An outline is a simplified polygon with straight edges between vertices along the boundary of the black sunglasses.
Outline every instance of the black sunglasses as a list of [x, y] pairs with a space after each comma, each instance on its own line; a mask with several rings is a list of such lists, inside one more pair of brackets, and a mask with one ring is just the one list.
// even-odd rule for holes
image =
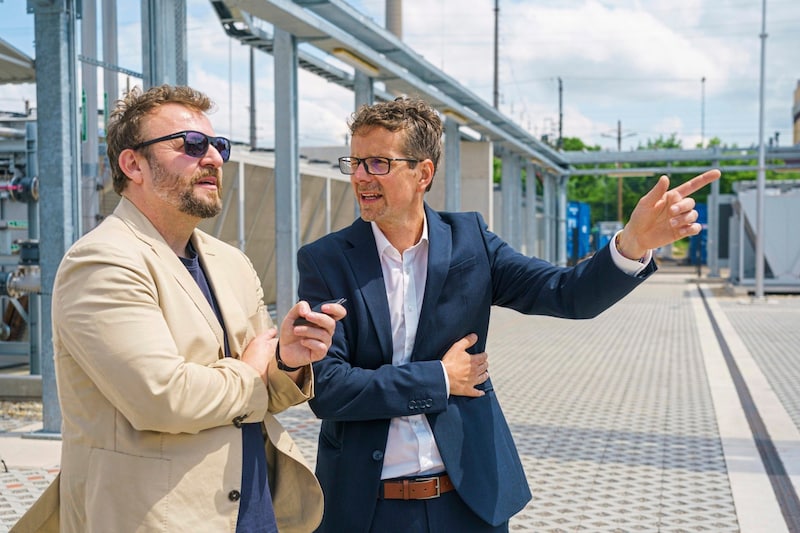
[[229, 160], [231, 149], [231, 141], [224, 137], [218, 137], [210, 136], [198, 131], [182, 131], [176, 133], [142, 142], [132, 147], [133, 151], [156, 143], [179, 138], [184, 138], [184, 152], [191, 157], [200, 158], [206, 155], [209, 145], [213, 145], [225, 163]]

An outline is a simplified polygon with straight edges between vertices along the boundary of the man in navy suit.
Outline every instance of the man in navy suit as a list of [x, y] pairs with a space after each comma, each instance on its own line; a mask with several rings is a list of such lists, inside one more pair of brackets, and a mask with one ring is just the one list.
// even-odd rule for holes
[[430, 188], [441, 154], [442, 123], [435, 111], [422, 100], [402, 98], [361, 108], [351, 117], [351, 156], [339, 158], [340, 170], [350, 176], [362, 217], [350, 226], [303, 247], [298, 251], [299, 298], [315, 303], [345, 296], [348, 314], [338, 325], [327, 357], [313, 364], [318, 389], [310, 407], [322, 421], [316, 468], [326, 500], [321, 533], [507, 532], [509, 518], [523, 508], [531, 496], [517, 451], [489, 378], [486, 341], [491, 305], [505, 306], [523, 313], [578, 319], [594, 317], [625, 296], [656, 270], [651, 250], [700, 231], [693, 199], [687, 196], [721, 175], [713, 169], [670, 191], [666, 175], [639, 202], [628, 223], [605, 248], [577, 266], [564, 268], [522, 255], [489, 230], [479, 213], [438, 213], [424, 203], [424, 194]]

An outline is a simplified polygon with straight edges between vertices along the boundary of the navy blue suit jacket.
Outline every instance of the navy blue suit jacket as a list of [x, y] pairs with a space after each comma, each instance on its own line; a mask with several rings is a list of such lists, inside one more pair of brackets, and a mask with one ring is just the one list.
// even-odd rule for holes
[[375, 241], [369, 222], [358, 219], [349, 227], [326, 236], [298, 250], [299, 297], [313, 304], [345, 296], [348, 315], [338, 324], [328, 356], [315, 364], [316, 397], [309, 404], [321, 421], [316, 471], [325, 495], [324, 518], [318, 531], [334, 533], [368, 531], [379, 492], [382, 464], [391, 417], [426, 414], [447, 470], [461, 498], [485, 521], [498, 526], [524, 507], [531, 495], [515, 445], [490, 380], [481, 386], [487, 393], [479, 398], [446, 395], [446, 385], [440, 360], [452, 344], [473, 331], [479, 338], [471, 353], [485, 352], [491, 306], [498, 305], [525, 313], [577, 319], [594, 317], [630, 292], [656, 269], [652, 262], [639, 277], [623, 274], [614, 264], [607, 247], [576, 267], [564, 268], [519, 253], [490, 231], [478, 213], [437, 213], [425, 205], [429, 232], [429, 253], [427, 279], [411, 364], [392, 366], [392, 338], [387, 297]]

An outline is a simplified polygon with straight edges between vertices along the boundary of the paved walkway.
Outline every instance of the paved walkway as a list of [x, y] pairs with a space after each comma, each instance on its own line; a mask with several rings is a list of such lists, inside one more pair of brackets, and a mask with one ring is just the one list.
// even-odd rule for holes
[[[590, 321], [570, 321], [541, 317], [527, 317], [501, 309], [494, 310], [488, 346], [492, 378], [522, 457], [534, 499], [511, 522], [511, 531], [561, 532], [566, 531], [615, 532], [625, 531], [774, 533], [799, 530], [797, 492], [800, 476], [800, 296], [770, 296], [762, 301], [724, 294], [721, 282], [696, 281], [694, 269], [666, 268], [609, 311]], [[0, 429], [0, 455], [9, 471], [0, 475], [0, 532], [7, 531], [58, 471], [59, 442], [18, 438], [36, 427]], [[309, 409], [303, 405], [280, 415], [313, 464], [318, 423]]]

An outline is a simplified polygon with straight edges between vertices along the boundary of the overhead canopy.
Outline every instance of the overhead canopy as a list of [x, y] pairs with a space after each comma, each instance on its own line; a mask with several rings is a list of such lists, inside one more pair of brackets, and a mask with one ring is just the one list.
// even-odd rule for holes
[[0, 39], [0, 84], [17, 83], [31, 83], [35, 81], [35, 73], [34, 60], [27, 56], [23, 53], [1, 38]]

